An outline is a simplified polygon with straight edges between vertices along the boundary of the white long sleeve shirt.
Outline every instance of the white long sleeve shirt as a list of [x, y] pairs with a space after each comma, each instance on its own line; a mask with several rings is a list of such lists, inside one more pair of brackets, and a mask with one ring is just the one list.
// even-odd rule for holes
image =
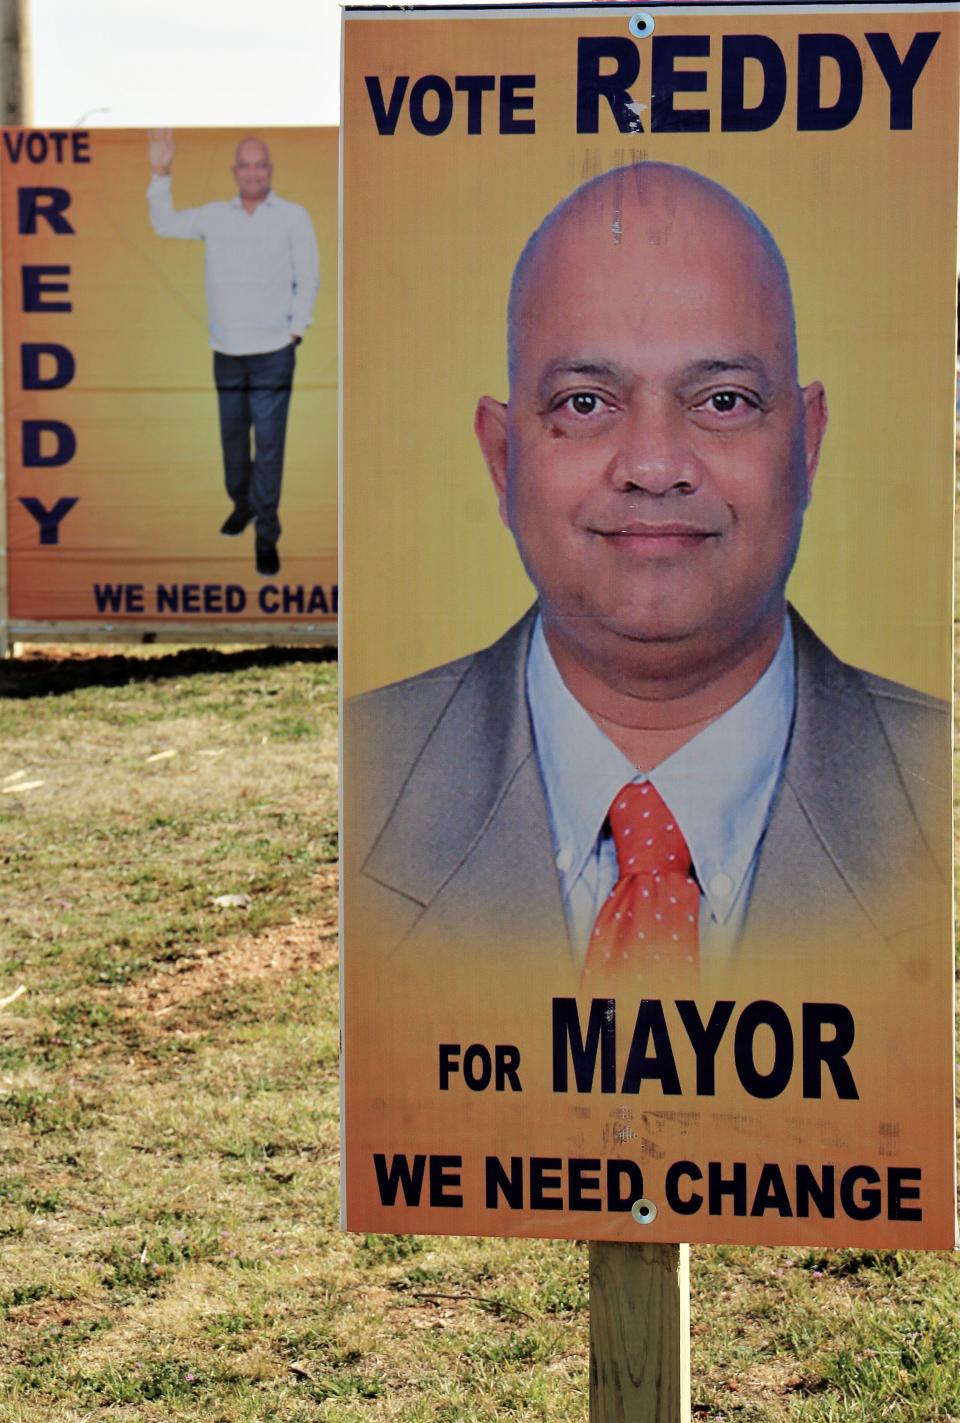
[[159, 236], [201, 240], [205, 243], [205, 283], [211, 348], [228, 355], [246, 355], [275, 351], [289, 343], [292, 334], [302, 335], [309, 323], [320, 284], [316, 238], [311, 220], [303, 206], [279, 198], [273, 191], [249, 214], [238, 198], [178, 211], [173, 206], [170, 176], [154, 175], [146, 192], [153, 229]]

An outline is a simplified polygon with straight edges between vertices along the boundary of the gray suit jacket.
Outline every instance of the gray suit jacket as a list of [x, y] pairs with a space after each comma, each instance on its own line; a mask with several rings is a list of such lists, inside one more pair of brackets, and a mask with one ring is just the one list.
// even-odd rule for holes
[[[515, 962], [517, 952], [543, 954], [544, 966], [570, 955], [544, 790], [533, 743], [525, 692], [525, 664], [535, 614], [533, 609], [493, 647], [351, 701], [346, 709], [344, 814], [345, 928], [391, 959], [429, 946], [451, 956], [481, 952]], [[949, 924], [951, 821], [949, 714], [944, 703], [843, 664], [792, 611], [797, 663], [797, 709], [782, 780], [761, 846], [740, 951], [776, 960], [786, 951], [863, 954], [865, 963], [876, 965], [878, 952], [912, 955], [916, 942]]]

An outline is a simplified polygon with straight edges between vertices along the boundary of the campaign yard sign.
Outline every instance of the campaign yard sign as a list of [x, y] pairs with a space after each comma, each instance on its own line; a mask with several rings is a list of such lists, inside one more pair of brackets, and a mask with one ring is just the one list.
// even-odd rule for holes
[[1, 137], [8, 581], [6, 614], [12, 636], [158, 632], [215, 629], [222, 635], [284, 630], [335, 638], [337, 613], [336, 488], [337, 130], [5, 130]]
[[954, 1243], [950, 696], [958, 54], [954, 5], [648, 5], [642, 10], [600, 5], [346, 11], [343, 109], [342, 578], [348, 591], [343, 642], [343, 1216], [347, 1229], [639, 1240], [950, 1248]]

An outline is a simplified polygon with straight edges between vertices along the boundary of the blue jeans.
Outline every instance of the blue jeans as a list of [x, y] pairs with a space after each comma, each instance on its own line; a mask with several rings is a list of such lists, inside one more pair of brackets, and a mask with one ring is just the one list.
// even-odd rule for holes
[[274, 352], [237, 356], [214, 352], [214, 377], [217, 390], [226, 488], [238, 511], [255, 516], [256, 537], [276, 543], [281, 531], [278, 513], [281, 488], [286, 427], [297, 351], [293, 342]]

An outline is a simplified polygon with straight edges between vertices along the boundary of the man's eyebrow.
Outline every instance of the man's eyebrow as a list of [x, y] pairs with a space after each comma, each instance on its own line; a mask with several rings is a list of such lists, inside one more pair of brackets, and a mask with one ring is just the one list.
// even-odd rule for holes
[[621, 383], [629, 379], [628, 371], [616, 364], [602, 359], [562, 357], [550, 362], [544, 370], [537, 386], [542, 397], [549, 393], [549, 385], [560, 375], [610, 380]]
[[682, 380], [697, 379], [707, 376], [745, 370], [753, 373], [772, 384], [773, 376], [768, 365], [762, 358], [751, 353], [738, 353], [732, 355], [707, 358], [694, 362], [683, 368], [681, 375]]

